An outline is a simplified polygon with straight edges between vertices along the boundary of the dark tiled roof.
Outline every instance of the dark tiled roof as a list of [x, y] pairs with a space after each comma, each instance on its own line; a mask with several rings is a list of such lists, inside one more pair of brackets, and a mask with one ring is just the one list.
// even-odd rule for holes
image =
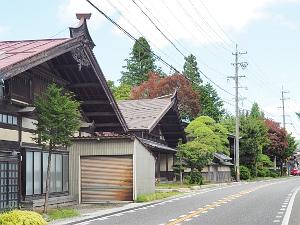
[[154, 124], [169, 110], [172, 105], [172, 98], [158, 98], [156, 99], [146, 99], [132, 100], [128, 100], [118, 101], [118, 105], [121, 112], [124, 117], [126, 122], [129, 129], [151, 129]]
[[233, 159], [228, 156], [224, 154], [220, 153], [216, 153], [213, 155], [219, 159], [226, 161], [231, 161], [229, 160]]
[[7, 67], [17, 63], [31, 57], [35, 55], [43, 52], [51, 48], [55, 47], [68, 41], [72, 39], [70, 38], [66, 38], [62, 39], [49, 39], [35, 40], [13, 41], [0, 41], [0, 70]]
[[155, 150], [156, 148], [156, 150], [160, 150], [172, 152], [176, 152], [177, 150], [160, 143], [145, 139], [139, 138], [138, 138], [143, 144]]

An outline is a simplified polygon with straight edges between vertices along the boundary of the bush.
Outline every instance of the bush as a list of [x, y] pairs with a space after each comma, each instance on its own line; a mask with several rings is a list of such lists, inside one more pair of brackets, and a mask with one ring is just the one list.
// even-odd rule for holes
[[240, 178], [243, 180], [249, 180], [251, 178], [251, 174], [249, 169], [245, 166], [240, 166]]
[[280, 176], [280, 172], [279, 172], [275, 170], [271, 170], [273, 169], [269, 170], [270, 175], [268, 176], [275, 178]]
[[185, 176], [185, 182], [187, 182], [189, 184], [195, 184], [202, 185], [203, 183], [203, 178], [201, 172], [197, 171], [191, 171], [189, 175], [187, 176]]
[[262, 169], [258, 169], [257, 173], [258, 177], [270, 177], [270, 170], [266, 168], [260, 168]]
[[40, 214], [39, 214], [35, 212], [29, 211], [14, 210], [12, 211], [6, 212], [2, 214], [0, 214], [0, 225], [43, 225], [47, 224], [47, 223]]

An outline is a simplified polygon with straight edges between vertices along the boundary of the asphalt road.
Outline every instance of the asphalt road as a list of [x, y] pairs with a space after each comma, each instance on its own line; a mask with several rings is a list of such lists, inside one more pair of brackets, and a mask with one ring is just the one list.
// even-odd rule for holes
[[130, 211], [79, 223], [81, 225], [173, 225], [177, 224], [198, 225], [289, 225], [300, 225], [300, 177], [268, 181], [244, 183], [201, 191], [188, 195], [178, 197], [174, 199], [159, 203], [153, 205]]

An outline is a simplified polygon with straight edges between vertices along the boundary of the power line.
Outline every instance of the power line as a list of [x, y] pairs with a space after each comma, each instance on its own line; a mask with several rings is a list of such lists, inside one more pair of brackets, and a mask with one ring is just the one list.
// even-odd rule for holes
[[[136, 2], [137, 1], [133, 0], [132, 1], [139, 9], [148, 19], [159, 32], [166, 38], [179, 53], [185, 58], [187, 57], [178, 49], [178, 48], [162, 31], [155, 23]], [[207, 79], [216, 86], [220, 89], [227, 93], [231, 95], [234, 95], [223, 88], [215, 82], [209, 78], [206, 74], [202, 72], [203, 71], [199, 69], [199, 72]]]
[[[117, 23], [102, 11], [89, 0], [85, 0], [93, 7], [108, 20], [113, 24], [119, 28], [122, 32], [133, 40], [140, 44], [146, 51], [148, 51], [152, 52], [155, 57], [173, 70], [178, 73], [180, 72], [173, 66], [159, 56], [155, 53], [149, 49], [144, 47], [143, 44], [138, 41], [138, 39], [137, 39], [126, 30]], [[211, 79], [205, 74], [200, 70], [199, 70], [202, 75], [217, 87], [221, 90], [233, 96], [234, 95], [223, 88]], [[192, 82], [193, 81], [189, 80], [186, 76], [183, 76], [187, 79]]]
[[[175, 18], [176, 21], [184, 27], [186, 31], [190, 33], [193, 37], [193, 38], [197, 39], [197, 37], [193, 35], [195, 34], [189, 31], [183, 23], [173, 14], [172, 9], [171, 11], [169, 7], [163, 0], [161, 1], [163, 4], [174, 18]], [[197, 55], [198, 60], [206, 67], [210, 70], [218, 74], [223, 75], [222, 73], [214, 68], [211, 67], [206, 63], [199, 57]], [[142, 3], [142, 4], [145, 8], [154, 18], [158, 23], [162, 25], [160, 22], [154, 15], [149, 8], [146, 7], [144, 3], [143, 4], [141, 0], [137, 0]], [[190, 54], [194, 54], [184, 46], [180, 42], [176, 40], [177, 43]], [[208, 49], [207, 49], [209, 52], [218, 57], [220, 57], [219, 56], [215, 54]], [[171, 33], [166, 30], [168, 34], [172, 36], [173, 35], [169, 34]]]
[[[117, 23], [112, 19], [108, 16], [96, 6], [89, 0], [85, 0], [89, 3], [99, 12], [107, 19], [116, 26], [123, 32], [132, 39], [136, 41], [140, 44], [138, 40], [132, 35]], [[160, 32], [161, 33], [162, 33], [165, 38], [170, 41], [177, 51], [179, 51], [181, 55], [185, 58], [187, 57], [177, 48], [177, 47], [157, 26], [153, 21], [142, 9], [135, 1], [136, 0], [132, 0], [134, 3], [143, 13]], [[199, 72], [208, 80], [221, 90], [230, 95], [234, 96], [234, 95], [219, 85], [210, 78], [203, 72], [199, 68]], [[159, 56], [152, 52], [157, 58], [158, 59], [162, 61], [172, 69], [177, 72], [180, 73], [177, 69], [170, 64], [168, 63]]]
[[[180, 2], [179, 0], [176, 0], [177, 4], [181, 7], [183, 11], [188, 17], [198, 30], [203, 34], [207, 36], [211, 39], [212, 39], [212, 43], [213, 43], [213, 39], [210, 34], [208, 34], [190, 14], [186, 9]], [[219, 47], [223, 48], [226, 52], [227, 51], [231, 52], [232, 51], [226, 48], [222, 45], [219, 46]], [[218, 46], [218, 45], [213, 44], [215, 45], [213, 46]]]
[[93, 7], [109, 21], [113, 24], [126, 35], [132, 39], [133, 40], [140, 44], [144, 49], [149, 51], [152, 52], [155, 57], [156, 58], [162, 62], [167, 66], [169, 67], [176, 72], [180, 72], [174, 67], [166, 61], [152, 51], [147, 48], [137, 39], [126, 30], [122, 27], [116, 22], [112, 19], [106, 14], [96, 6], [89, 0], [85, 0]]
[[165, 39], [167, 39], [170, 44], [184, 57], [185, 57], [184, 53], [169, 39], [155, 23], [147, 14], [136, 2], [137, 1], [133, 0], [132, 1], [139, 9], [148, 19], [152, 24], [161, 34]]
[[200, 2], [204, 7], [208, 13], [220, 29], [227, 37], [229, 41], [230, 40], [233, 44], [237, 44], [236, 43], [230, 36], [231, 35], [228, 35], [226, 31], [222, 27], [212, 14], [208, 8], [204, 3], [202, 0], [200, 0]]
[[[129, 23], [141, 36], [145, 37], [145, 35], [136, 27], [138, 26], [136, 26], [126, 17], [125, 16], [119, 9], [118, 7], [113, 4], [110, 0], [107, 0], [107, 1], [117, 12], [117, 13]], [[171, 57], [163, 51], [158, 47], [156, 45], [154, 42], [149, 41], [151, 44], [152, 45], [159, 51], [164, 55], [169, 58], [173, 58], [172, 59], [174, 62], [178, 60], [176, 60], [175, 61], [173, 57]], [[122, 4], [123, 3], [118, 1], [118, 2], [124, 9], [128, 9]], [[176, 63], [178, 63], [177, 61]]]
[[216, 36], [217, 37], [225, 44], [230, 48], [228, 50], [232, 49], [232, 46], [228, 45], [222, 36], [217, 32], [215, 30], [207, 21], [201, 14], [197, 7], [196, 6], [193, 2], [192, 0], [188, 0], [192, 7], [192, 8], [196, 13], [208, 27]]

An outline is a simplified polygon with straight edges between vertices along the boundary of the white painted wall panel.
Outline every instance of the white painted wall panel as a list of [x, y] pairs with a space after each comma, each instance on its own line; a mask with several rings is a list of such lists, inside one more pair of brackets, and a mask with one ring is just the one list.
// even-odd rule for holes
[[19, 140], [18, 136], [18, 132], [17, 130], [13, 130], [9, 129], [0, 128], [0, 140], [13, 141], [17, 141]]
[[154, 193], [155, 191], [155, 158], [137, 139], [136, 138], [134, 142], [135, 154], [134, 153], [135, 161], [135, 170], [136, 190], [136, 196], [144, 194]]
[[22, 117], [22, 127], [24, 128], [31, 129], [35, 130], [36, 128], [37, 127], [33, 124], [37, 122], [36, 120], [24, 117]]

